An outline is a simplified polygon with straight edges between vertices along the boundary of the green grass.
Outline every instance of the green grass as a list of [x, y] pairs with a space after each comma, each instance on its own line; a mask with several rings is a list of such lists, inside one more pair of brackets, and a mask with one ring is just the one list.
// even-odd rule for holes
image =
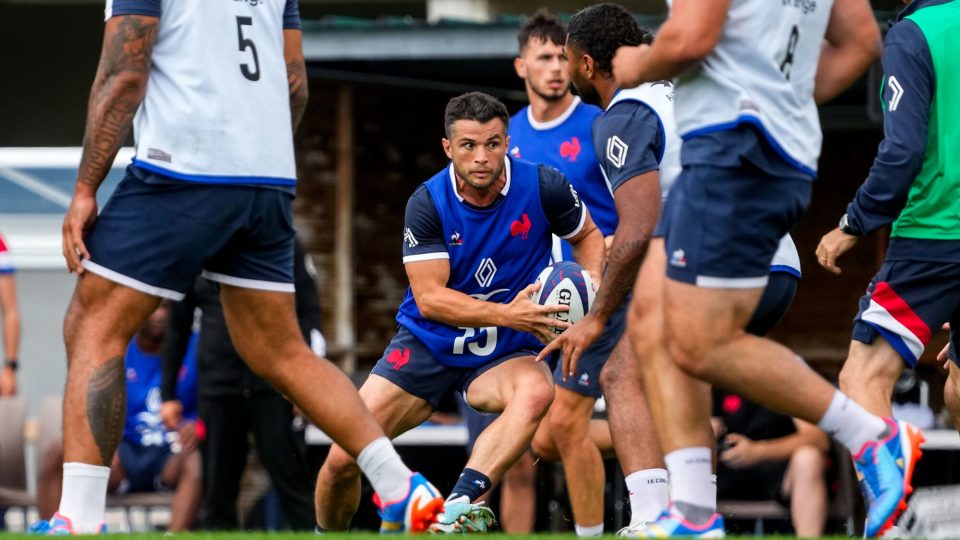
[[[207, 532], [181, 533], [174, 536], [178, 538], [183, 538], [189, 540], [217, 540], [246, 539], [261, 537], [277, 540], [318, 538], [312, 533], [274, 533], [257, 531], [255, 532]], [[507, 534], [491, 533], [484, 537], [500, 540], [573, 540], [577, 538], [574, 534], [549, 534], [511, 535]], [[352, 533], [330, 533], [322, 535], [324, 539], [333, 540], [382, 540], [382, 535], [365, 531]], [[162, 533], [116, 535], [125, 538], [149, 540], [169, 540], [171, 536], [166, 536]], [[794, 538], [789, 536], [768, 535], [766, 536], [734, 536], [730, 538], [740, 538], [760, 540], [765, 539], [781, 539]], [[0, 538], [6, 539], [23, 538], [37, 538], [19, 533], [0, 533]], [[821, 538], [833, 540], [850, 540], [845, 536], [826, 536]], [[611, 534], [607, 534], [607, 538], [616, 538]]]

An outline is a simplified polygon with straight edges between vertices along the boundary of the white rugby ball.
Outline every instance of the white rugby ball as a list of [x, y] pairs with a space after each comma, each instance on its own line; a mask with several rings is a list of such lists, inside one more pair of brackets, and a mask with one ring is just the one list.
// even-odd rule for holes
[[[561, 305], [570, 307], [568, 311], [549, 314], [552, 318], [573, 324], [582, 319], [591, 307], [595, 297], [595, 292], [591, 276], [579, 264], [569, 261], [560, 261], [545, 268], [539, 275], [536, 281], [542, 285], [539, 290], [534, 296], [532, 300], [542, 305]], [[562, 333], [564, 329], [553, 327], [554, 332], [558, 334]]]

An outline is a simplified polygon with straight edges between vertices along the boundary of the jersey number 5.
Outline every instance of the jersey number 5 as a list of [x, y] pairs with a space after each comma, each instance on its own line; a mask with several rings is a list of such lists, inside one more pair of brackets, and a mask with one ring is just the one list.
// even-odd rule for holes
[[252, 17], [245, 17], [237, 16], [237, 23], [238, 39], [239, 43], [238, 47], [241, 52], [249, 48], [252, 54], [253, 60], [253, 70], [251, 71], [249, 64], [240, 64], [240, 70], [244, 77], [251, 81], [258, 81], [260, 78], [260, 70], [258, 56], [256, 47], [254, 43], [251, 39], [245, 37], [243, 31], [243, 26], [252, 26], [253, 22]]

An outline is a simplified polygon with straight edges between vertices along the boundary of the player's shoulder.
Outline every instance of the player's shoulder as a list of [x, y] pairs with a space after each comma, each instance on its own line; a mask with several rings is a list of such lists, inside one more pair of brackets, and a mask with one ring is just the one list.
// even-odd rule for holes
[[910, 47], [915, 47], [926, 44], [926, 40], [923, 32], [917, 22], [908, 17], [898, 21], [889, 28], [885, 36], [884, 41], [884, 45], [900, 45]]
[[524, 129], [530, 126], [529, 117], [529, 105], [522, 108], [512, 115], [509, 123], [508, 132], [512, 132], [518, 129]]

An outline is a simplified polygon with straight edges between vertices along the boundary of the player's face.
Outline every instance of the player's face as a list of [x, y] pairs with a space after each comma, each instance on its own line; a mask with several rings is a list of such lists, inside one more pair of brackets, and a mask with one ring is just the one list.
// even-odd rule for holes
[[564, 48], [568, 61], [567, 67], [570, 80], [577, 93], [584, 102], [599, 106], [603, 103], [595, 86], [592, 81], [591, 75], [593, 66], [592, 59], [576, 47], [571, 45], [569, 41]]
[[454, 123], [451, 137], [443, 140], [444, 150], [453, 163], [457, 176], [475, 190], [484, 190], [492, 186], [503, 173], [504, 163], [509, 141], [503, 121], [499, 117], [484, 123], [471, 120], [459, 120]]
[[559, 100], [568, 94], [570, 82], [567, 70], [567, 59], [563, 52], [563, 44], [557, 44], [548, 39], [531, 38], [522, 50], [516, 66], [518, 75], [525, 80], [528, 89], [541, 98], [548, 101]]

